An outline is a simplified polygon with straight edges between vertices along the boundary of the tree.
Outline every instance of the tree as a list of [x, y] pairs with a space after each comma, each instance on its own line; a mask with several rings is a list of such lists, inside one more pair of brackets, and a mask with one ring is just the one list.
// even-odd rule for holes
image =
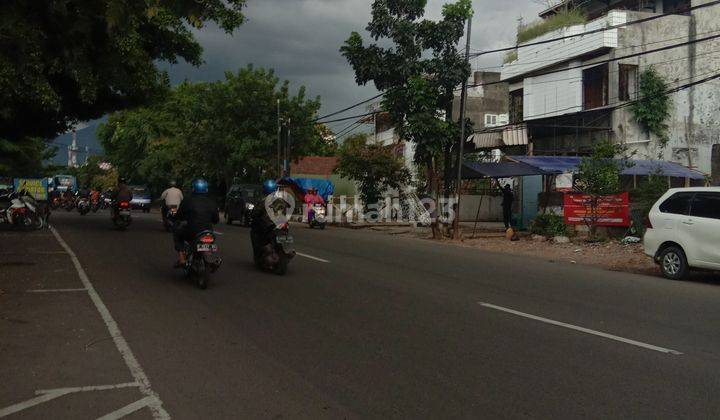
[[[0, 148], [22, 156], [24, 150], [36, 151], [38, 139], [48, 139], [68, 130], [75, 123], [100, 117], [108, 112], [145, 103], [168, 88], [167, 75], [155, 66], [160, 61], [176, 62], [180, 58], [195, 65], [201, 64], [202, 49], [192, 36], [191, 27], [200, 28], [207, 22], [214, 22], [230, 33], [244, 21], [242, 10], [245, 0], [101, 0], [85, 1], [63, 0], [8, 0], [0, 3], [0, 121]], [[5, 172], [16, 170], [18, 166], [6, 164]], [[37, 161], [41, 152], [27, 154]]]
[[586, 214], [584, 220], [589, 229], [589, 237], [592, 241], [597, 238], [597, 229], [599, 221], [603, 216], [600, 206], [604, 196], [620, 193], [621, 188], [620, 175], [623, 169], [629, 166], [628, 160], [625, 156], [626, 148], [620, 144], [614, 144], [607, 140], [598, 143], [594, 146], [592, 155], [581, 160], [578, 170], [576, 186], [583, 193], [588, 196], [585, 204], [586, 208]]
[[204, 176], [215, 186], [228, 186], [236, 176], [250, 182], [257, 182], [266, 177], [276, 176], [277, 130], [276, 107], [279, 99], [283, 118], [291, 120], [291, 158], [303, 156], [317, 149], [318, 131], [313, 121], [320, 107], [320, 98], [308, 99], [303, 86], [294, 97], [290, 95], [288, 81], [281, 84], [273, 72], [248, 66], [235, 73], [227, 72], [225, 80], [213, 82], [183, 83], [172, 90], [168, 97], [149, 106], [113, 114], [97, 131], [110, 160], [124, 176], [156, 186], [164, 186], [171, 178], [187, 184], [193, 177]]
[[[381, 107], [388, 112], [401, 138], [416, 143], [415, 161], [427, 169], [428, 193], [437, 195], [439, 188], [439, 170], [445, 169], [445, 179], [449, 181], [453, 145], [460, 136], [459, 122], [452, 120], [452, 107], [455, 89], [470, 76], [470, 69], [457, 48], [458, 41], [464, 34], [464, 23], [472, 16], [472, 5], [470, 0], [458, 0], [443, 6], [442, 19], [436, 22], [421, 18], [425, 11], [426, 0], [374, 0], [372, 7], [372, 20], [366, 28], [374, 40], [381, 42], [365, 46], [359, 33], [353, 32], [342, 47], [341, 52], [355, 70], [357, 84], [364, 85], [372, 81], [377, 89], [385, 93]], [[445, 193], [449, 194], [449, 182], [445, 182]], [[433, 232], [438, 236], [435, 224]], [[390, 42], [394, 46], [386, 47]]]
[[358, 183], [360, 195], [366, 209], [380, 200], [383, 194], [390, 189], [401, 189], [411, 180], [411, 176], [402, 159], [395, 156], [390, 146], [373, 143], [368, 143], [366, 134], [358, 134], [347, 138], [339, 148], [337, 173]]
[[668, 90], [668, 86], [663, 77], [659, 75], [653, 67], [648, 67], [640, 76], [639, 98], [631, 106], [634, 118], [645, 130], [656, 135], [660, 141], [660, 145], [664, 148], [669, 140], [667, 120], [670, 116], [672, 101]]

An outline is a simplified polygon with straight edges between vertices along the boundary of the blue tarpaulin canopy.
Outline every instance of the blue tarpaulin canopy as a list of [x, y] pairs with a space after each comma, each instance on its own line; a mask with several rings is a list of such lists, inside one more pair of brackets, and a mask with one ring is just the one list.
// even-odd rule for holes
[[[622, 171], [622, 175], [638, 175], [642, 176], [655, 175], [701, 180], [705, 179], [705, 175], [698, 171], [687, 168], [677, 163], [655, 160], [629, 160], [630, 166], [626, 168]], [[510, 159], [526, 164], [549, 173], [568, 173], [577, 172], [582, 158], [571, 156], [511, 156]]]
[[331, 181], [323, 179], [307, 178], [283, 178], [280, 183], [290, 183], [297, 187], [304, 194], [311, 188], [315, 188], [320, 196], [327, 202], [329, 196], [333, 195], [334, 191], [334, 185]]

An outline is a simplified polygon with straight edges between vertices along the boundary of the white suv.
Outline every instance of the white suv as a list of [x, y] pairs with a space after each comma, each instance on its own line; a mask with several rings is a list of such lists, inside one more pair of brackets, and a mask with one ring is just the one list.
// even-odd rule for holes
[[720, 270], [720, 187], [708, 187], [706, 188], [685, 188], [671, 189], [656, 202], [649, 214], [648, 228], [644, 238], [645, 253], [653, 258], [660, 266], [664, 276], [671, 279], [682, 279], [690, 268]]

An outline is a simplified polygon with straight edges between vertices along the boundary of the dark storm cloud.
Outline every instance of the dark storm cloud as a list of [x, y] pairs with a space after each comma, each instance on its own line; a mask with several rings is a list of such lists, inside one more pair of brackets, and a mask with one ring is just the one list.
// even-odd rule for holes
[[[373, 86], [357, 86], [351, 69], [339, 52], [339, 48], [352, 31], [362, 32], [370, 18], [371, 0], [249, 0], [245, 12], [249, 20], [231, 36], [214, 27], [207, 27], [195, 34], [204, 48], [205, 64], [198, 68], [182, 63], [171, 67], [170, 72], [173, 83], [186, 79], [194, 81], [221, 79], [226, 71], [234, 71], [251, 63], [258, 67], [274, 68], [279, 78], [290, 80], [293, 89], [305, 84], [309, 96], [321, 95], [323, 104], [323, 114], [369, 98], [377, 93]], [[475, 11], [472, 45], [475, 50], [494, 48], [511, 44], [519, 18], [532, 19], [540, 7], [532, 0], [504, 1], [500, 0], [474, 0]], [[439, 18], [443, 0], [429, 0], [426, 17], [433, 19]], [[493, 55], [474, 60], [474, 68], [498, 65], [502, 57]], [[364, 109], [358, 108], [354, 112], [361, 113]]]

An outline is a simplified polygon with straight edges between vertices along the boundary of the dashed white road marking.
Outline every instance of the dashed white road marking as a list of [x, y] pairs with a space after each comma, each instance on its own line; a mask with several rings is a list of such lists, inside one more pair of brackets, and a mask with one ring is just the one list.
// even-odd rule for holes
[[69, 288], [67, 289], [36, 289], [26, 290], [27, 293], [45, 293], [66, 292], [84, 292], [88, 290], [85, 288]]
[[643, 348], [672, 355], [682, 355], [682, 353], [678, 351], [645, 343], [594, 330], [545, 318], [525, 313], [511, 309], [487, 303], [479, 302], [481, 306], [523, 317], [549, 324], [562, 327], [581, 332], [621, 342]]
[[48, 390], [40, 390], [36, 391], [37, 397], [0, 409], [0, 418], [5, 417], [32, 407], [72, 393], [93, 391], [97, 391], [113, 389], [140, 386], [135, 382], [127, 383], [111, 385], [76, 387], [52, 389]]
[[81, 280], [102, 318], [118, 350], [122, 356], [135, 381], [139, 384], [139, 388], [142, 394], [153, 399], [149, 407], [154, 418], [159, 419], [169, 419], [170, 415], [162, 406], [162, 402], [157, 394], [152, 389], [149, 379], [131, 350], [127, 342], [123, 336], [117, 324], [95, 289], [76, 255], [54, 227], [49, 227], [52, 233], [65, 251], [69, 254]]
[[150, 405], [153, 401], [152, 397], [146, 397], [135, 402], [125, 406], [113, 412], [99, 418], [97, 420], [116, 420], [124, 417], [132, 413]]
[[296, 252], [296, 255], [306, 258], [321, 262], [326, 263], [330, 263], [330, 261], [328, 260], [317, 257], [310, 255], [298, 252]]

